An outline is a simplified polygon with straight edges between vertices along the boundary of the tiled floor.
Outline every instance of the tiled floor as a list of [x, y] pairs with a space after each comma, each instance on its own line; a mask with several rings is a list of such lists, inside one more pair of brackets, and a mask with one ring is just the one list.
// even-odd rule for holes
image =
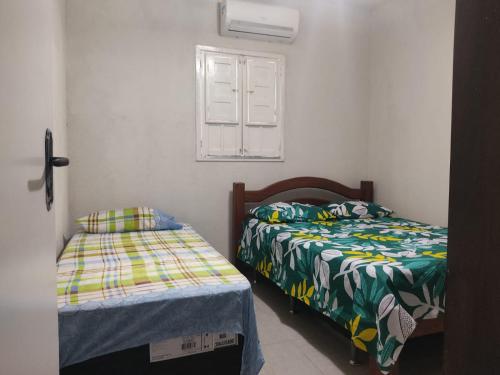
[[[309, 375], [368, 374], [368, 365], [354, 366], [349, 365], [350, 351], [349, 341], [343, 334], [341, 330], [335, 328], [320, 315], [300, 306], [297, 314], [293, 315], [289, 313], [288, 297], [275, 286], [264, 280], [260, 280], [254, 287], [255, 304], [258, 326], [258, 330], [263, 352], [266, 362], [260, 375]], [[400, 371], [402, 375], [425, 374], [433, 375], [441, 373], [442, 337], [438, 335], [410, 341], [401, 356], [401, 364]]]

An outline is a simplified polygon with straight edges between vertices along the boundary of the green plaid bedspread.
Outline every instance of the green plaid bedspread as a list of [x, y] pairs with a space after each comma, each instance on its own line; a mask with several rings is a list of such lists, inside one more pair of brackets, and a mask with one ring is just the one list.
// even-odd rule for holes
[[447, 245], [447, 229], [397, 218], [365, 219], [271, 224], [248, 217], [244, 227], [238, 258], [271, 280], [288, 294], [329, 317], [349, 330], [354, 345], [374, 356], [383, 372], [389, 371], [398, 358], [404, 343], [417, 326], [417, 319], [433, 319], [444, 312]]
[[247, 282], [243, 275], [188, 225], [184, 225], [182, 230], [151, 231], [97, 234], [79, 233], [72, 238], [63, 252], [57, 264], [57, 286], [58, 308], [70, 305], [83, 304], [90, 301], [101, 301], [113, 298], [121, 298], [165, 291], [174, 288], [218, 285]]

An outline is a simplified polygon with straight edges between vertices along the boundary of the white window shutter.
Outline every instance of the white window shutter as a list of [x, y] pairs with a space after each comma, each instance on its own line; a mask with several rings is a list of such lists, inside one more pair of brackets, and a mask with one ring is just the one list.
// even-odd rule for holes
[[227, 156], [229, 157], [234, 156], [239, 156], [241, 152], [241, 126], [235, 125], [213, 124], [206, 124], [205, 128], [206, 142], [206, 156]]
[[277, 125], [278, 119], [278, 82], [277, 78], [278, 72], [278, 64], [277, 60], [271, 59], [251, 57], [246, 57], [246, 100], [245, 107], [247, 108], [245, 122], [246, 125]]
[[258, 158], [281, 158], [281, 133], [279, 127], [275, 126], [257, 126], [253, 125], [251, 126], [245, 126], [244, 133], [244, 156]]
[[250, 52], [203, 46], [197, 46], [196, 63], [197, 81], [196, 110], [197, 136], [197, 160], [283, 160], [283, 122], [282, 113], [284, 82], [284, 56], [260, 52]]
[[239, 105], [239, 89], [238, 56], [207, 53], [205, 60], [205, 71], [206, 82], [205, 87], [206, 91], [205, 100], [205, 123], [223, 123], [238, 124], [240, 116]]
[[205, 122], [204, 126], [205, 142], [205, 150], [206, 156], [211, 157], [217, 156], [222, 157], [227, 156], [229, 157], [241, 155], [241, 119], [239, 59], [238, 55], [207, 53], [205, 57]]
[[246, 64], [244, 86], [244, 104], [243, 108], [244, 116], [243, 145], [245, 157], [264, 158], [279, 158], [281, 155], [281, 149], [282, 135], [280, 122], [279, 93], [279, 85], [278, 60], [259, 57], [246, 57]]

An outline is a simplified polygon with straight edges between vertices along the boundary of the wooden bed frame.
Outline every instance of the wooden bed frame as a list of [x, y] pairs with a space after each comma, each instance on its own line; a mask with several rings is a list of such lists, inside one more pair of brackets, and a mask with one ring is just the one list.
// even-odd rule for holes
[[[350, 199], [355, 199], [373, 202], [373, 181], [361, 181], [359, 188], [352, 188], [331, 180], [323, 178], [311, 177], [297, 177], [276, 182], [260, 190], [245, 190], [245, 183], [239, 182], [233, 183], [232, 199], [233, 203], [232, 228], [232, 256], [238, 268], [244, 267], [243, 263], [239, 262], [236, 257], [237, 252], [242, 233], [242, 223], [247, 214], [246, 204], [258, 204], [264, 201], [268, 202], [272, 202], [272, 198], [278, 194], [288, 192], [299, 189], [317, 189], [327, 191], [340, 196]], [[443, 316], [441, 316], [435, 319], [423, 320], [417, 320], [417, 326], [411, 337], [411, 338], [424, 336], [444, 332]], [[301, 196], [300, 193], [292, 201], [303, 203], [315, 204], [315, 205], [328, 203], [328, 200], [321, 198], [316, 198], [309, 196]], [[378, 370], [375, 359], [370, 357], [369, 373], [373, 375], [382, 373]], [[356, 363], [359, 356], [354, 350], [351, 363]], [[397, 363], [390, 374], [399, 374], [398, 364]]]

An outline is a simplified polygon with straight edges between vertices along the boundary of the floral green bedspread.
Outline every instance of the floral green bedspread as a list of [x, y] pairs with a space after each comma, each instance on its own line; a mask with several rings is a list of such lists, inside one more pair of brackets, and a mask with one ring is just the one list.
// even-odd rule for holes
[[385, 217], [386, 218], [270, 224], [251, 217], [246, 219], [237, 257], [271, 280], [288, 294], [326, 315], [349, 330], [355, 346], [375, 356], [381, 370], [386, 374], [396, 361], [406, 340], [416, 328], [416, 319], [433, 319], [444, 312], [447, 245], [447, 229], [402, 219]]

